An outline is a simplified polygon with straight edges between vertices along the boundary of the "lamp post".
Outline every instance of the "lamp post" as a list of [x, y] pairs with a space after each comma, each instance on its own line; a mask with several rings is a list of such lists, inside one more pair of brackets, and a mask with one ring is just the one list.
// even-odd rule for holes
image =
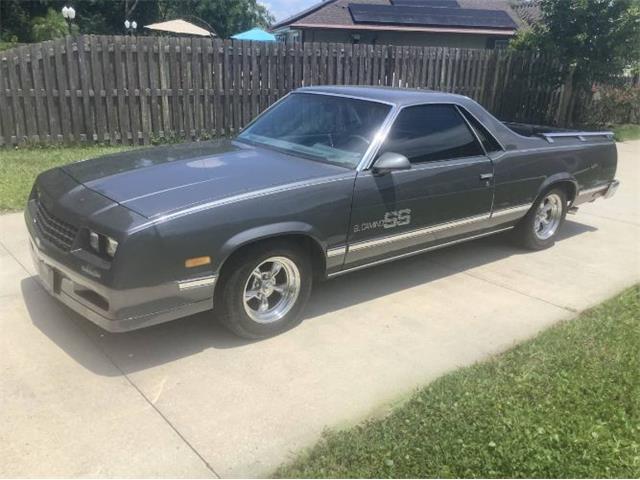
[[129, 21], [127, 18], [124, 23], [125, 28], [128, 34], [133, 35], [135, 32], [137, 28], [137, 22], [135, 21]]
[[67, 22], [69, 29], [70, 34], [72, 30], [72, 22], [76, 16], [76, 12], [74, 8], [70, 6], [68, 6], [64, 5], [61, 11], [63, 17]]

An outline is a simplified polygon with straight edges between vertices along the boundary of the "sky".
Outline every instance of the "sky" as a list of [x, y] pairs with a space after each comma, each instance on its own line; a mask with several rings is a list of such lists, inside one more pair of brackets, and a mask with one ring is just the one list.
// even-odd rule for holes
[[288, 17], [300, 11], [305, 9], [314, 4], [319, 2], [321, 0], [264, 0], [259, 3], [264, 4], [272, 13], [278, 21]]

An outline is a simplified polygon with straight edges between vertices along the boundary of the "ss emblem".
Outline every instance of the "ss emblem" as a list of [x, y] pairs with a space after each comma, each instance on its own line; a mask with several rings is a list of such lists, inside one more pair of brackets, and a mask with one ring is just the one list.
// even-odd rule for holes
[[390, 211], [385, 213], [384, 219], [383, 228], [387, 229], [407, 225], [411, 222], [411, 209], [402, 209], [397, 211]]

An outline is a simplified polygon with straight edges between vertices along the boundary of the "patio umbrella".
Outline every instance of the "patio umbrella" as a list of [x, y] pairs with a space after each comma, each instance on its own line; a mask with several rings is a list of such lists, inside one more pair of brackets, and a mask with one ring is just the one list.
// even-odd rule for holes
[[263, 41], [276, 41], [276, 37], [272, 34], [266, 31], [256, 27], [244, 32], [238, 33], [230, 38], [238, 40]]
[[167, 21], [148, 25], [143, 27], [152, 30], [180, 34], [202, 36], [208, 37], [211, 36], [215, 36], [215, 33], [207, 30], [196, 25], [181, 19]]

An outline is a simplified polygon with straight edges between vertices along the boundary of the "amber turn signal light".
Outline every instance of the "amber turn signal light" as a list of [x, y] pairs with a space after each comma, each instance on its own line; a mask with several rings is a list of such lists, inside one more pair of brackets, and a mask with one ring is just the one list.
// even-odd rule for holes
[[211, 263], [211, 258], [208, 256], [201, 256], [203, 257], [198, 257], [190, 258], [185, 260], [185, 267], [187, 268], [191, 268], [206, 265]]

